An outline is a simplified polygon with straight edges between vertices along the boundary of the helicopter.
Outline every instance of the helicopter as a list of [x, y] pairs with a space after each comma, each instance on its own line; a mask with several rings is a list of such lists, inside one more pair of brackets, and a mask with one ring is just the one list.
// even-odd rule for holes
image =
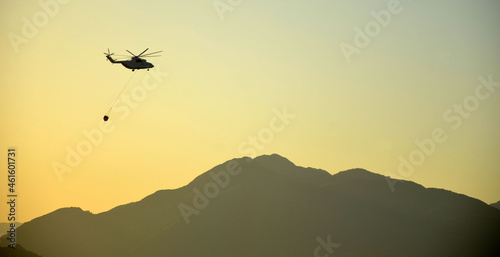
[[133, 54], [133, 53], [128, 50], [125, 50], [132, 55], [130, 60], [116, 60], [111, 57], [114, 53], [110, 53], [109, 48], [107, 53], [104, 53], [109, 61], [114, 64], [116, 63], [120, 63], [125, 67], [132, 70], [133, 71], [140, 69], [147, 69], [149, 72], [149, 69], [154, 67], [153, 63], [148, 62], [144, 59], [140, 58], [141, 57], [157, 57], [160, 55], [153, 55], [161, 52], [163, 51], [159, 51], [147, 54], [143, 54], [150, 48], [148, 48], [142, 52], [138, 55]]

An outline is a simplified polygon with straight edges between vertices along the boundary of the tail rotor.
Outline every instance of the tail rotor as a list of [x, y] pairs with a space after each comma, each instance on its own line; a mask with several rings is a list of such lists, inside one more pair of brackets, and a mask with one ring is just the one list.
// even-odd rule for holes
[[110, 53], [110, 51], [108, 47], [108, 52], [103, 54], [107, 55], [105, 56], [110, 56], [114, 54], [115, 53]]

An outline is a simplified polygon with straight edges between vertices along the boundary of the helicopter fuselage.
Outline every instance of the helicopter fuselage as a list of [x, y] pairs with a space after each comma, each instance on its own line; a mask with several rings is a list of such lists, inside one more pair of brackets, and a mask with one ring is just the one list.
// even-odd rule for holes
[[110, 62], [113, 63], [120, 63], [125, 67], [129, 69], [135, 70], [138, 69], [146, 69], [153, 68], [154, 66], [152, 63], [148, 62], [144, 59], [136, 57], [133, 57], [133, 58], [129, 60], [119, 61], [115, 60], [108, 55], [107, 57]]

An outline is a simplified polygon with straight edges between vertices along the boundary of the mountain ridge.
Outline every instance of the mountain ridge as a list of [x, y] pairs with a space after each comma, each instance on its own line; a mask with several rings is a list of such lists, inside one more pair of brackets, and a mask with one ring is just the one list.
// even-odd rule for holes
[[[321, 169], [299, 167], [284, 157], [275, 154], [260, 156], [253, 159], [246, 157], [229, 160], [201, 174], [188, 184], [177, 189], [159, 190], [139, 201], [115, 207], [103, 213], [95, 214], [76, 208], [62, 208], [26, 223], [19, 228], [19, 238], [26, 249], [47, 257], [80, 256], [162, 256], [166, 255], [191, 256], [306, 256], [312, 254], [319, 241], [328, 238], [341, 245], [335, 252], [335, 256], [355, 256], [359, 255], [386, 256], [437, 256], [472, 253], [476, 256], [491, 256], [496, 249], [493, 242], [500, 237], [500, 212], [477, 199], [440, 189], [426, 188], [413, 182], [398, 180], [392, 193], [385, 177], [362, 169], [350, 169], [333, 175]], [[477, 237], [472, 239], [459, 233], [464, 228]], [[475, 242], [473, 246], [467, 246], [467, 241]], [[484, 249], [479, 255], [476, 248]]]

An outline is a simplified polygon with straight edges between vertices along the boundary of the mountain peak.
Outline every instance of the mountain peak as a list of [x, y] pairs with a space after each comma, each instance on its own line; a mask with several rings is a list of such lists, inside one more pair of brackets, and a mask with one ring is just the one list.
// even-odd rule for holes
[[292, 162], [286, 158], [280, 155], [276, 154], [273, 154], [269, 155], [262, 155], [255, 158], [252, 160], [267, 166], [286, 168], [296, 167], [296, 165]]
[[367, 179], [372, 180], [384, 178], [382, 175], [375, 173], [369, 171], [361, 168], [354, 168], [356, 169], [351, 169], [339, 172], [337, 174], [333, 175], [338, 178], [343, 177], [341, 178], [360, 179]]
[[279, 175], [283, 178], [291, 179], [302, 183], [313, 184], [320, 184], [327, 180], [331, 178], [331, 174], [326, 171], [318, 169], [301, 167], [296, 165], [292, 162], [286, 158], [277, 154], [273, 154], [271, 155], [265, 155], [259, 156], [253, 159], [253, 161], [266, 170], [275, 174]]

